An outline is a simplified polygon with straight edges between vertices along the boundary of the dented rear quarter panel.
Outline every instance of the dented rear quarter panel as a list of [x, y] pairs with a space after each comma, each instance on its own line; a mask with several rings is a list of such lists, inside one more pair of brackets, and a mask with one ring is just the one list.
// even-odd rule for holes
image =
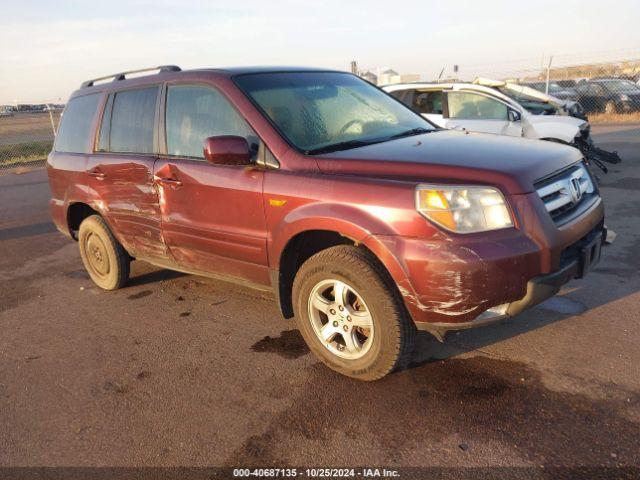
[[69, 230], [67, 215], [69, 206], [78, 202], [87, 203], [87, 186], [85, 169], [88, 155], [75, 153], [50, 153], [47, 160], [47, 171], [52, 197], [50, 201], [50, 209], [53, 221], [59, 231], [68, 236], [72, 234]]

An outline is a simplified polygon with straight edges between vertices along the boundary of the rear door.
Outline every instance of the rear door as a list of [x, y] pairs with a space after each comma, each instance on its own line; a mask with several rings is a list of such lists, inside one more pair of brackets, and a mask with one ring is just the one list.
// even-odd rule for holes
[[113, 227], [116, 235], [130, 253], [141, 258], [157, 259], [166, 257], [166, 251], [161, 232], [158, 196], [153, 183], [153, 168], [157, 155], [157, 137], [155, 128], [160, 90], [159, 84], [112, 93], [108, 96], [103, 112], [96, 151], [89, 158], [87, 164], [90, 192], [95, 204]]
[[163, 153], [155, 166], [155, 178], [160, 196], [163, 236], [175, 261], [185, 269], [234, 277], [256, 283], [269, 285], [266, 246], [266, 222], [262, 203], [263, 171], [254, 167], [210, 164], [204, 159], [203, 150], [204, 141], [207, 137], [221, 135], [237, 135], [245, 138], [258, 149], [258, 137], [221, 92], [211, 85], [172, 83], [166, 86], [161, 133]]
[[475, 132], [479, 132], [513, 136], [522, 136], [522, 127], [520, 121], [509, 121], [509, 109], [506, 104], [490, 96], [475, 92], [457, 91], [449, 91], [446, 96], [447, 102], [446, 128], [463, 129]]

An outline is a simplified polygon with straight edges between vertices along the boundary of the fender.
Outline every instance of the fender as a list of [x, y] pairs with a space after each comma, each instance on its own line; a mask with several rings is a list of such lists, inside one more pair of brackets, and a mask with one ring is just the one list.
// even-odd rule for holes
[[345, 204], [331, 203], [314, 203], [307, 204], [289, 212], [279, 224], [274, 228], [272, 236], [268, 239], [268, 253], [271, 270], [279, 270], [282, 254], [290, 240], [297, 235], [306, 231], [323, 230], [335, 232], [353, 241], [356, 245], [360, 244], [370, 250], [386, 269], [398, 287], [400, 291], [415, 293], [406, 270], [393, 251], [388, 247], [393, 246], [393, 242], [386, 242], [382, 239], [396, 237], [400, 234], [379, 216], [374, 215], [363, 208]]
[[289, 241], [298, 234], [306, 231], [321, 230], [332, 231], [348, 238], [357, 243], [361, 243], [368, 237], [375, 234], [388, 235], [394, 235], [398, 234], [393, 228], [380, 217], [375, 215], [365, 207], [361, 207], [339, 203], [316, 202], [303, 205], [289, 212], [277, 224], [268, 226], [271, 233], [268, 242], [269, 267], [278, 269], [281, 255]]
[[[569, 143], [573, 142], [576, 136], [580, 134], [579, 124], [583, 123], [583, 121], [571, 118], [573, 117], [559, 116], [557, 119], [547, 120], [553, 116], [539, 117], [545, 119], [545, 121], [532, 121], [527, 125], [523, 125], [523, 135], [528, 138], [541, 139], [553, 138]], [[577, 122], [571, 121], [577, 120]]]

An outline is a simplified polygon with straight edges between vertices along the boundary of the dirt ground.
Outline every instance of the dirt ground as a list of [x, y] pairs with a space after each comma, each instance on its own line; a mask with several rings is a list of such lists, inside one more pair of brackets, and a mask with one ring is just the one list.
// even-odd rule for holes
[[[54, 137], [51, 124], [51, 120], [48, 113], [17, 113], [12, 116], [6, 117], [0, 117], [0, 145], [27, 143], [37, 141], [53, 140]], [[60, 112], [53, 112], [54, 122], [57, 130], [60, 119]]]
[[[625, 161], [601, 177], [609, 227], [619, 234], [614, 244], [603, 249], [603, 260], [586, 279], [571, 282], [558, 296], [508, 322], [448, 336], [442, 345], [425, 333], [420, 335], [411, 368], [374, 383], [359, 383], [330, 372], [309, 353], [291, 321], [281, 318], [271, 296], [218, 281], [161, 270], [138, 261], [132, 264], [132, 280], [125, 289], [108, 293], [94, 287], [83, 270], [76, 244], [55, 232], [48, 215], [49, 188], [44, 170], [0, 177], [0, 466], [256, 466], [517, 467], [521, 478], [555, 478], [553, 467], [591, 467], [598, 475], [623, 477], [621, 471], [601, 469], [627, 467], [625, 475], [640, 475], [640, 275], [640, 129], [614, 127], [594, 128], [596, 143], [619, 151]], [[439, 478], [460, 478], [460, 474], [441, 472]]]

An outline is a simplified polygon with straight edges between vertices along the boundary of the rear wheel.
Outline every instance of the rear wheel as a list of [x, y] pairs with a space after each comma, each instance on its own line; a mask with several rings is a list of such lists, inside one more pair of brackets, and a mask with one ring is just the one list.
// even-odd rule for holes
[[408, 362], [412, 350], [415, 329], [389, 276], [372, 255], [362, 249], [346, 245], [340, 245], [320, 252], [308, 259], [297, 273], [293, 287], [294, 308], [297, 324], [305, 340], [315, 355], [330, 368], [342, 374], [362, 380], [376, 380]]
[[129, 255], [115, 238], [100, 215], [92, 215], [83, 220], [80, 226], [78, 236], [80, 252], [85, 268], [96, 285], [106, 290], [114, 290], [124, 286], [129, 277], [130, 261]]

